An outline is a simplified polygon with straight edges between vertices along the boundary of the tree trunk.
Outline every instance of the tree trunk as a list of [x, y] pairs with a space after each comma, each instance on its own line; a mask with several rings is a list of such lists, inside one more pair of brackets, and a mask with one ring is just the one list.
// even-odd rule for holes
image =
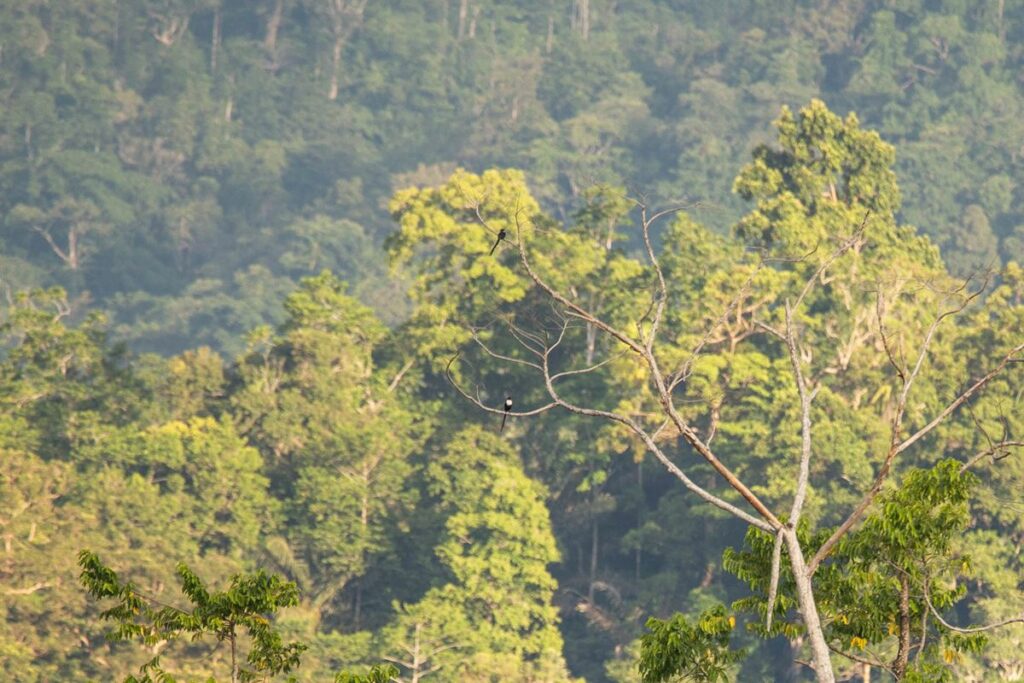
[[900, 682], [904, 678], [909, 660], [910, 642], [910, 594], [909, 577], [902, 575], [900, 581], [899, 624], [899, 648], [893, 666], [893, 673], [896, 680]]
[[230, 644], [231, 666], [231, 683], [239, 683], [239, 668], [237, 662], [236, 647], [237, 649], [237, 641], [233, 623], [230, 627], [231, 630], [229, 640]]
[[572, 19], [573, 25], [583, 41], [587, 41], [589, 37], [590, 23], [590, 0], [574, 0], [573, 7], [573, 15]]
[[460, 0], [458, 15], [457, 34], [457, 39], [461, 40], [465, 34], [467, 15], [468, 17], [468, 10], [469, 0]]
[[594, 598], [594, 587], [598, 564], [599, 530], [597, 519], [595, 515], [592, 522], [592, 540], [590, 564], [588, 595], [588, 601], [593, 604]]
[[593, 365], [593, 362], [596, 351], [596, 347], [597, 327], [590, 323], [586, 323], [586, 352], [585, 361], [588, 366]]
[[[360, 521], [362, 529], [362, 534], [364, 539], [368, 537], [369, 508], [369, 482], [372, 469], [364, 462], [364, 469], [362, 473], [364, 478], [364, 489], [361, 502]], [[361, 580], [357, 580], [354, 607], [354, 624], [356, 632], [360, 629], [362, 594], [362, 587]], [[362, 553], [363, 570], [365, 573], [366, 557], [365, 549]]]
[[997, 19], [997, 30], [1000, 42], [1005, 44], [1005, 27], [1004, 22], [1005, 0], [998, 0]]
[[[643, 524], [643, 516], [645, 496], [644, 493], [643, 468], [643, 461], [642, 459], [637, 462], [637, 478], [638, 498], [639, 502], [637, 510], [637, 528], [640, 529]], [[635, 581], [639, 582], [641, 575], [642, 551], [642, 543], [638, 542], [637, 545], [635, 559]]]
[[830, 660], [830, 652], [824, 637], [813, 593], [812, 582], [808, 574], [804, 555], [794, 530], [786, 529], [783, 533], [786, 541], [791, 566], [796, 586], [800, 614], [805, 626], [808, 640], [812, 653], [812, 661], [815, 672], [815, 678], [818, 683], [836, 683]]
[[361, 580], [357, 579], [356, 582], [354, 604], [354, 619], [353, 617], [355, 631], [359, 631], [361, 624], [361, 615], [362, 589]]
[[335, 36], [332, 54], [332, 69], [328, 99], [334, 101], [337, 97], [339, 90], [339, 75], [342, 49], [343, 45], [343, 41], [340, 35]]
[[283, 13], [284, 0], [276, 0], [273, 11], [268, 19], [265, 33], [264, 46], [268, 51], [272, 52], [276, 49], [276, 45], [278, 33], [282, 19]]
[[545, 46], [545, 54], [550, 54], [553, 48], [554, 38], [554, 15], [549, 13]]
[[420, 668], [421, 664], [420, 657], [420, 641], [419, 636], [421, 628], [421, 624], [417, 623], [415, 627], [413, 652], [412, 653], [412, 676], [409, 683], [419, 683], [421, 677]]
[[211, 43], [211, 49], [210, 64], [211, 74], [215, 74], [217, 66], [218, 51], [221, 40], [221, 21], [222, 17], [221, 8], [218, 6], [215, 10], [212, 30]]
[[862, 683], [871, 683], [871, 666], [865, 662], [862, 666]]

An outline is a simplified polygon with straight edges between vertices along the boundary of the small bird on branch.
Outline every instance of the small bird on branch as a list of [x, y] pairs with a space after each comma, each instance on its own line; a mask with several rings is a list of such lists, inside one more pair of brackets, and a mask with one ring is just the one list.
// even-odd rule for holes
[[513, 404], [513, 400], [511, 396], [508, 396], [504, 403], [504, 413], [502, 419], [501, 426], [499, 430], [500, 435], [503, 431], [508, 415], [512, 408]]
[[501, 241], [506, 238], [507, 234], [505, 229], [503, 228], [499, 230], [496, 241], [489, 252], [489, 256], [493, 254], [495, 250]]

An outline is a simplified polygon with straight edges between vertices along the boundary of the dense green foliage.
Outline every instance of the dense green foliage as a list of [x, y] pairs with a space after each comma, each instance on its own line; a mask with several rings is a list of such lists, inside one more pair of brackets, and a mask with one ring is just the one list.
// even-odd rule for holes
[[646, 683], [661, 683], [682, 677], [687, 679], [712, 683], [728, 680], [727, 673], [729, 667], [741, 658], [743, 654], [729, 649], [730, 637], [736, 618], [727, 616], [720, 606], [706, 611], [697, 618], [695, 625], [690, 626], [684, 616], [678, 613], [669, 620], [649, 619], [646, 625], [650, 632], [643, 636], [638, 670]]
[[[184, 637], [196, 642], [208, 636], [229, 646], [231, 659], [230, 680], [248, 681], [288, 672], [298, 666], [304, 646], [298, 643], [285, 643], [269, 620], [281, 609], [297, 603], [297, 586], [261, 570], [251, 575], [234, 575], [227, 591], [210, 592], [202, 580], [184, 564], [179, 563], [176, 568], [182, 592], [190, 604], [188, 609], [164, 605], [142, 594], [132, 582], [124, 582], [92, 552], [81, 551], [78, 564], [83, 568], [80, 579], [90, 595], [97, 598], [114, 598], [117, 604], [102, 612], [101, 617], [116, 624], [110, 638], [121, 640], [136, 639], [158, 651], [168, 643]], [[160, 666], [157, 654], [140, 668], [144, 682], [173, 681]], [[251, 644], [245, 658], [249, 668], [240, 663], [243, 633]], [[141, 683], [135, 677], [129, 676], [125, 683]]]
[[[970, 494], [977, 477], [961, 471], [962, 463], [945, 459], [928, 470], [915, 469], [908, 472], [900, 488], [884, 493], [877, 502], [877, 511], [867, 517], [859, 529], [843, 539], [831, 563], [823, 569], [817, 584], [818, 604], [826, 615], [830, 640], [854, 653], [870, 651], [903, 680], [954, 681], [952, 671], [942, 665], [966, 653], [981, 653], [986, 641], [986, 634], [957, 635], [933, 618], [926, 600], [938, 609], [948, 610], [967, 593], [967, 585], [957, 582], [957, 576], [971, 577], [971, 561], [953, 541], [968, 530]], [[754, 612], [763, 620], [768, 608], [767, 596], [773, 537], [755, 529], [748, 533], [748, 551], [726, 550], [722, 566], [750, 585], [755, 594], [734, 602], [734, 608]], [[774, 606], [775, 623], [767, 634], [762, 621], [752, 623], [750, 628], [764, 635], [782, 634], [794, 639], [803, 631], [799, 624], [785, 619], [796, 603], [791, 572], [780, 580], [780, 593]], [[817, 538], [807, 538], [809, 547], [818, 548], [828, 534], [819, 534]], [[908, 645], [912, 637], [918, 650], [910, 663]], [[901, 648], [900, 635], [908, 640]]]
[[6, 1], [0, 4], [0, 92], [0, 277], [8, 288], [60, 284], [78, 312], [92, 302], [112, 312], [115, 332], [141, 350], [180, 351], [201, 344], [238, 353], [245, 333], [258, 324], [281, 322], [278, 301], [303, 277], [328, 268], [351, 282], [355, 294], [391, 323], [410, 312], [376, 248], [392, 228], [382, 206], [393, 193], [412, 184], [441, 182], [456, 167], [513, 166], [527, 170], [541, 204], [557, 219], [570, 218], [594, 183], [625, 185], [655, 196], [699, 202], [709, 223], [721, 230], [740, 216], [743, 206], [730, 192], [733, 176], [753, 146], [764, 141], [781, 105], [798, 106], [817, 95], [837, 111], [856, 110], [862, 121], [900, 148], [896, 163], [904, 194], [902, 219], [933, 237], [956, 272], [1024, 258], [1024, 194], [1021, 190], [1024, 99], [1018, 76], [1024, 55], [1024, 8], [1001, 0], [882, 0], [688, 3], [592, 0], [558, 2], [301, 0]]
[[[771, 506], [789, 505], [799, 450], [799, 408], [785, 347], [758, 325], [780, 326], [784, 303], [823, 262], [834, 245], [864, 232], [864, 243], [837, 260], [795, 314], [809, 351], [806, 372], [823, 380], [814, 406], [815, 460], [802, 533], [813, 549], [870, 486], [886, 449], [898, 384], [892, 368], [914, 361], [922, 331], [939, 312], [964, 302], [954, 275], [990, 265], [1000, 271], [983, 299], [940, 328], [907, 406], [908, 431], [989, 369], [1024, 331], [1024, 9], [1016, 2], [365, 2], [359, 0], [0, 1], [0, 679], [31, 682], [105, 679], [136, 671], [156, 656], [171, 676], [202, 680], [230, 669], [228, 649], [187, 641], [157, 649], [106, 640], [99, 606], [77, 587], [77, 553], [88, 547], [131, 581], [135, 591], [180, 608], [157, 626], [177, 630], [186, 611], [174, 587], [187, 575], [231, 587], [231, 577], [278, 577], [294, 586], [271, 625], [283, 642], [304, 644], [297, 680], [387, 680], [391, 661], [407, 681], [632, 681], [685, 674], [742, 681], [802, 680], [804, 651], [791, 586], [784, 571], [771, 632], [764, 631], [771, 540], [695, 499], [624, 428], [556, 410], [531, 418], [511, 417], [499, 438], [499, 416], [480, 412], [453, 391], [445, 372], [490, 406], [514, 394], [518, 411], [547, 400], [508, 326], [554, 335], [556, 313], [516, 260], [520, 243], [537, 272], [590, 310], [631, 331], [651, 305], [652, 276], [637, 248], [635, 205], [619, 185], [698, 204], [666, 221], [655, 236], [670, 290], [658, 359], [689, 374], [677, 392], [684, 415]], [[982, 638], [957, 637], [924, 613], [925, 593], [952, 624], [1000, 621], [1024, 612], [1024, 458], [996, 442], [1022, 440], [1021, 365], [1013, 365], [944, 425], [898, 458], [896, 474], [859, 528], [820, 569], [821, 609], [831, 644], [848, 654], [898, 657], [902, 620], [912, 623], [916, 646], [903, 680], [1011, 678], [1023, 669], [1018, 625]], [[559, 370], [605, 364], [561, 381], [569, 398], [646, 422], [657, 412], [637, 361], [584, 326], [570, 327], [555, 360]], [[671, 428], [657, 437], [693, 477], [736, 503]], [[861, 666], [835, 656], [836, 671], [852, 676]], [[978, 456], [968, 477], [953, 464]], [[510, 237], [487, 256], [499, 229]]]

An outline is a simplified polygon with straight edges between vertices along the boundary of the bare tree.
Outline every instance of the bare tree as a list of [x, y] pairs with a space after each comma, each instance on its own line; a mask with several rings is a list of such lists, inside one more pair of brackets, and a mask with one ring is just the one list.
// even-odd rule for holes
[[109, 232], [111, 226], [102, 220], [97, 206], [90, 200], [62, 199], [45, 211], [34, 207], [19, 205], [12, 211], [12, 218], [26, 225], [43, 238], [51, 250], [68, 269], [78, 271], [94, 249], [91, 238]]
[[333, 101], [337, 98], [339, 91], [342, 53], [345, 43], [354, 31], [361, 25], [368, 0], [318, 0], [326, 8], [326, 16], [332, 40], [332, 55], [330, 84], [328, 94], [328, 99]]
[[[834, 683], [835, 677], [814, 594], [814, 573], [840, 540], [856, 526], [881, 491], [898, 457], [938, 427], [1023, 354], [1024, 342], [1015, 346], [922, 426], [907, 436], [904, 432], [904, 418], [911, 390], [929, 355], [929, 349], [941, 325], [957, 315], [979, 296], [981, 289], [969, 291], [966, 285], [947, 294], [956, 303], [938, 315], [925, 332], [913, 362], [908, 365], [886, 335], [884, 323], [884, 298], [880, 293], [876, 308], [878, 331], [888, 362], [898, 378], [900, 388], [892, 411], [889, 446], [873, 483], [824, 545], [808, 560], [796, 532], [808, 496], [813, 448], [812, 405], [825, 380], [835, 374], [835, 366], [811, 375], [811, 351], [805, 343], [797, 315], [815, 284], [827, 280], [827, 273], [843, 255], [864, 247], [870, 214], [823, 259], [795, 296], [778, 303], [780, 328], [750, 317], [747, 324], [779, 339], [785, 349], [798, 394], [801, 438], [794, 496], [785, 523], [711, 448], [715, 420], [704, 435], [678, 411], [675, 391], [689, 376], [695, 361], [735, 311], [752, 284], [749, 279], [715, 322], [710, 326], [681, 367], [666, 372], [658, 351], [658, 337], [669, 301], [669, 288], [651, 239], [651, 225], [678, 208], [651, 213], [643, 203], [637, 201], [644, 247], [655, 291], [634, 332], [617, 327], [569, 293], [560, 292], [539, 273], [531, 261], [526, 231], [529, 219], [515, 213], [516, 237], [519, 264], [551, 309], [553, 325], [530, 330], [509, 321], [510, 336], [524, 349], [519, 357], [499, 352], [474, 333], [474, 339], [492, 359], [532, 368], [544, 388], [548, 401], [541, 407], [509, 414], [526, 417], [560, 408], [576, 414], [609, 420], [626, 427], [683, 486], [702, 500], [775, 537], [769, 591], [768, 626], [777, 592], [783, 543], [795, 582], [799, 614], [805, 626], [817, 682]], [[658, 418], [653, 422], [618, 412], [599, 409], [577, 403], [567, 395], [563, 379], [592, 373], [622, 352], [639, 359], [658, 405]], [[666, 428], [678, 434], [744, 502], [736, 505], [694, 481], [665, 451], [659, 435]], [[563, 342], [576, 327], [597, 331], [607, 342], [609, 357], [597, 363], [591, 356], [582, 367], [559, 369], [566, 361]], [[471, 393], [457, 382], [453, 370], [457, 357], [448, 364], [448, 378], [459, 393], [482, 410], [502, 415], [502, 408], [488, 406], [478, 393]], [[478, 205], [475, 217], [488, 227]], [[855, 318], [862, 324], [870, 324], [871, 316]], [[1004, 439], [998, 448], [1007, 449], [1012, 443]], [[1003, 451], [993, 447], [988, 455]], [[844, 358], [836, 361], [845, 368]]]

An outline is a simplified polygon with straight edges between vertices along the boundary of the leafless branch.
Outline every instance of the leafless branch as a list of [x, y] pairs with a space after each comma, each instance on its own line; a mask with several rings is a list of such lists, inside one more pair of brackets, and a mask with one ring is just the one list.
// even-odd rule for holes
[[28, 595], [33, 594], [39, 591], [52, 586], [51, 582], [38, 582], [26, 587], [17, 589], [11, 588], [4, 591], [5, 594], [14, 596], [19, 595]]
[[[659, 400], [668, 417], [674, 422], [680, 433], [693, 448], [769, 523], [771, 529], [779, 528], [781, 524], [776, 517], [755, 494], [726, 467], [683, 419], [676, 410], [654, 354], [643, 344], [631, 338], [559, 293], [537, 274], [530, 263], [521, 234], [522, 228], [517, 211], [516, 218], [517, 237], [521, 262], [533, 282], [572, 313], [620, 341], [646, 361], [652, 381], [657, 389]], [[629, 421], [624, 423], [638, 433], [649, 448], [657, 448], [650, 436], [630, 419], [602, 411], [581, 412], [622, 422], [621, 417]], [[561, 401], [553, 391], [545, 359], [545, 373], [551, 397], [557, 402]], [[696, 487], [704, 496], [711, 496], [721, 508], [720, 503], [727, 503]], [[749, 522], [754, 519], [744, 513], [743, 519]], [[576, 412], [589, 410], [576, 406]], [[730, 505], [731, 511], [740, 512], [736, 507]], [[674, 464], [670, 467], [682, 474]], [[570, 404], [559, 402], [564, 408]], [[665, 457], [664, 463], [671, 462]]]
[[887, 665], [881, 662], [881, 661], [869, 659], [852, 654], [833, 646], [830, 643], [828, 646], [831, 651], [841, 656], [854, 662], [877, 667], [883, 669], [893, 675], [893, 670]]
[[980, 460], [988, 456], [992, 456], [994, 461], [999, 461], [1009, 456], [1009, 449], [1020, 447], [1024, 447], [1024, 441], [1002, 441], [994, 444], [989, 448], [974, 455], [965, 462], [959, 471], [963, 473], [974, 465]]
[[557, 404], [553, 402], [544, 405], [538, 408], [527, 411], [510, 411], [506, 412], [503, 408], [493, 408], [488, 406], [481, 401], [479, 397], [472, 396], [461, 387], [455, 380], [450, 369], [459, 357], [457, 353], [448, 362], [445, 373], [448, 380], [459, 394], [482, 410], [491, 413], [499, 415], [506, 415], [516, 417], [527, 417], [540, 414], [554, 408]]
[[[809, 390], [801, 366], [799, 342], [794, 328], [793, 311], [787, 300], [785, 310], [785, 337], [800, 401], [801, 415], [801, 452], [798, 479], [789, 521], [790, 528], [796, 528], [807, 495], [812, 445], [811, 430], [811, 405], [817, 393], [817, 388]], [[819, 269], [819, 274], [824, 271]]]
[[522, 238], [522, 225], [517, 211], [515, 218], [517, 237], [517, 242], [521, 261], [529, 276], [534, 283], [562, 305], [571, 313], [592, 324], [604, 331], [640, 355], [644, 355], [645, 348], [636, 341], [624, 333], [598, 318], [593, 314], [586, 310], [557, 291], [540, 278], [533, 269], [526, 254], [525, 245]]
[[818, 278], [839, 258], [847, 251], [860, 243], [866, 230], [867, 222], [871, 214], [870, 208], [866, 213], [858, 229], [834, 251], [825, 260], [807, 281], [793, 305], [794, 310], [798, 309]]
[[876, 295], [876, 316], [879, 328], [879, 332], [883, 347], [889, 362], [902, 382], [906, 383], [906, 371], [903, 363], [897, 361], [893, 354], [884, 323], [884, 296], [880, 286]]
[[652, 353], [654, 343], [668, 297], [667, 286], [662, 269], [653, 248], [650, 236], [650, 226], [660, 217], [682, 209], [669, 209], [658, 212], [649, 218], [647, 214], [647, 207], [641, 204], [641, 222], [643, 238], [648, 258], [658, 278], [659, 293], [656, 304], [654, 315], [645, 345], [648, 353]]
[[713, 335], [727, 320], [733, 309], [737, 308], [748, 292], [751, 284], [763, 266], [763, 262], [759, 262], [741, 286], [735, 297], [731, 299], [722, 313], [706, 331], [679, 370], [670, 375], [669, 392], [673, 392], [678, 385], [689, 377], [693, 365]]
[[755, 326], [763, 330], [769, 334], [779, 339], [784, 342], [788, 341], [785, 335], [774, 328], [767, 324], [762, 321], [754, 321]]
[[983, 632], [993, 630], [1000, 627], [1015, 623], [1024, 623], [1024, 615], [1008, 619], [998, 622], [982, 626], [964, 628], [955, 626], [946, 621], [936, 609], [930, 599], [928, 584], [926, 580], [922, 587], [924, 600], [932, 614], [942, 626], [954, 632], [965, 634]]
[[1000, 362], [996, 367], [976, 382], [949, 404], [933, 420], [902, 442], [897, 449], [897, 453], [901, 453], [921, 438], [930, 432], [947, 417], [956, 410], [1003, 370], [1007, 365], [1015, 361], [1014, 356], [1024, 351], [1024, 342], [1012, 349]]
[[553, 381], [569, 376], [588, 373], [597, 370], [610, 362], [617, 357], [621, 357], [624, 354], [618, 353], [588, 367], [584, 368], [559, 372], [551, 376]]
[[926, 611], [922, 611], [921, 631], [921, 635], [917, 651], [915, 655], [915, 662], [919, 661], [925, 649], [927, 640], [928, 626], [928, 617], [929, 613]]
[[766, 532], [772, 532], [774, 527], [709, 492], [691, 480], [661, 449], [655, 442], [652, 437], [639, 423], [627, 416], [613, 412], [581, 407], [566, 400], [556, 391], [549, 364], [550, 351], [544, 356], [543, 368], [545, 387], [554, 404], [576, 414], [607, 419], [621, 424], [627, 427], [642, 440], [649, 451], [665, 466], [668, 471], [679, 479], [686, 488], [711, 504]]
[[543, 340], [518, 326], [513, 323], [509, 322], [508, 327], [510, 333], [519, 344], [528, 351], [539, 358], [542, 354], [544, 345]]
[[400, 369], [389, 384], [387, 388], [387, 393], [392, 393], [397, 387], [406, 373], [412, 368], [415, 363], [415, 358], [410, 358]]
[[808, 564], [808, 570], [812, 575], [821, 562], [832, 550], [838, 542], [859, 520], [870, 506], [880, 491], [890, 472], [892, 464], [897, 456], [930, 432], [1003, 370], [1010, 361], [1024, 349], [1024, 344], [1020, 344], [1009, 352], [996, 367], [949, 403], [935, 418], [906, 439], [900, 441], [902, 420], [910, 390], [921, 369], [936, 331], [944, 320], [964, 310], [983, 291], [983, 287], [967, 296], [961, 304], [940, 314], [929, 327], [913, 368], [906, 376], [896, 406], [891, 428], [890, 448], [872, 485], [851, 513], [818, 550]]
[[537, 363], [500, 354], [494, 351], [484, 343], [476, 333], [472, 331], [471, 335], [473, 340], [490, 356], [496, 359], [516, 364], [525, 365], [539, 370], [542, 367]]
[[766, 630], [770, 631], [773, 620], [773, 614], [777, 597], [778, 584], [780, 575], [781, 549], [783, 537], [781, 531], [777, 530], [775, 534], [772, 556], [771, 570], [767, 603], [766, 620]]

